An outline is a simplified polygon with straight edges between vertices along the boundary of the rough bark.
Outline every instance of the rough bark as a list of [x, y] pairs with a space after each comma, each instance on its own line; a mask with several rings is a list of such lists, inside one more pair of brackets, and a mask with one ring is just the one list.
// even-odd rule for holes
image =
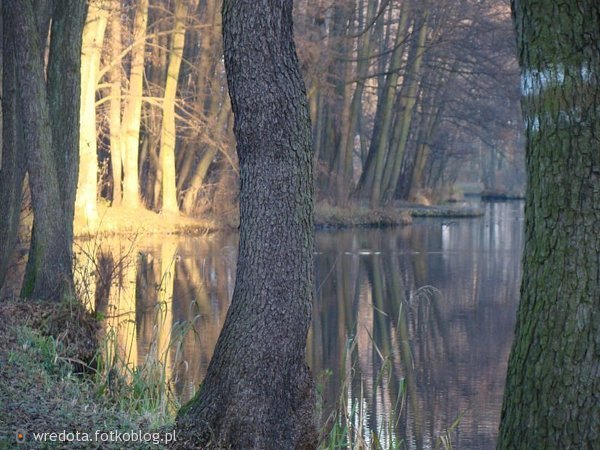
[[55, 7], [52, 23], [52, 31], [46, 84], [39, 35], [36, 28], [35, 17], [31, 1], [6, 1], [7, 18], [12, 21], [16, 35], [21, 37], [14, 40], [15, 47], [18, 101], [23, 116], [28, 118], [23, 123], [24, 144], [27, 150], [27, 168], [34, 212], [34, 225], [22, 296], [28, 297], [60, 299], [73, 293], [72, 258], [72, 230], [77, 164], [79, 97], [79, 68], [84, 7], [79, 1], [63, 2]]
[[529, 181], [526, 196], [525, 226], [526, 236], [523, 263], [523, 276], [515, 339], [509, 362], [498, 449], [596, 449], [600, 440], [600, 340], [600, 150], [600, 121], [599, 96], [600, 52], [597, 44], [600, 40], [600, 6], [595, 0], [565, 1], [558, 4], [537, 0], [513, 1], [522, 78], [522, 103], [527, 135], [526, 158]]
[[[22, 140], [21, 121], [18, 115], [17, 95], [16, 64], [13, 39], [15, 35], [11, 22], [3, 15], [3, 23], [2, 48], [3, 54], [2, 63], [2, 147], [2, 156], [0, 168], [0, 202], [2, 209], [0, 216], [0, 287], [2, 287], [9, 266], [9, 262], [17, 240], [17, 236], [22, 196], [22, 190], [26, 169], [26, 163]], [[3, 8], [4, 15], [8, 12]]]
[[236, 283], [231, 305], [205, 379], [195, 398], [179, 412], [177, 423], [179, 448], [228, 446], [232, 448], [277, 449], [314, 448], [316, 444], [314, 384], [305, 362], [305, 346], [311, 311], [313, 259], [313, 199], [311, 131], [305, 88], [299, 70], [292, 33], [292, 2], [271, 0], [226, 0], [223, 4], [223, 28], [226, 72], [235, 120], [234, 128], [240, 165], [240, 241]]

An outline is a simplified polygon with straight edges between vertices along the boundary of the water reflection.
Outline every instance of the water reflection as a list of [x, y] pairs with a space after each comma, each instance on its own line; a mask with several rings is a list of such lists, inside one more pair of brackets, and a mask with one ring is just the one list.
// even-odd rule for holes
[[[512, 203], [488, 204], [485, 218], [462, 220], [424, 219], [409, 227], [384, 230], [353, 230], [317, 233], [315, 263], [315, 301], [306, 357], [323, 388], [325, 414], [341, 400], [349, 410], [361, 411], [362, 422], [353, 424], [369, 442], [373, 431], [385, 430], [383, 447], [396, 443], [402, 448], [434, 448], [445, 431], [460, 417], [460, 424], [449, 434], [456, 448], [485, 449], [494, 447], [518, 293], [522, 239], [522, 204]], [[163, 238], [141, 242], [117, 238], [95, 245], [96, 276], [83, 277], [94, 290], [95, 307], [106, 314], [107, 330], [117, 336], [119, 356], [133, 367], [151, 358], [163, 359], [177, 396], [183, 401], [191, 397], [206, 371], [234, 288], [237, 235], [220, 235], [203, 238]], [[185, 324], [193, 324], [193, 331], [185, 334]]]

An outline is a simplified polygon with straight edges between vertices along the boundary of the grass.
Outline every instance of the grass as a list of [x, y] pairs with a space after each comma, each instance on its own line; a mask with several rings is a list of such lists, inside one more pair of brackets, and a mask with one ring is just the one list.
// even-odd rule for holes
[[[32, 313], [33, 319], [5, 328], [0, 337], [6, 344], [0, 354], [0, 449], [13, 448], [15, 429], [24, 429], [28, 435], [42, 431], [93, 432], [97, 430], [127, 432], [133, 430], [152, 432], [169, 430], [180, 404], [171, 388], [172, 382], [168, 379], [163, 355], [151, 350], [150, 355], [140, 366], [133, 368], [118, 356], [114, 336], [107, 335], [102, 341], [92, 361], [85, 363], [76, 357], [65, 338], [49, 334], [45, 321], [56, 313], [39, 316], [41, 310], [51, 308], [48, 304], [10, 306], [5, 302], [0, 309], [0, 319], [8, 313]], [[349, 449], [396, 450], [407, 448], [406, 442], [397, 434], [397, 423], [404, 409], [407, 391], [402, 379], [388, 419], [382, 422], [379, 429], [365, 433], [369, 418], [365, 406], [367, 401], [362, 382], [353, 385], [352, 376], [358, 368], [348, 365], [357, 346], [356, 341], [350, 340], [347, 344], [344, 357], [344, 367], [351, 366], [342, 382], [337, 403], [324, 422], [321, 433], [319, 450]], [[391, 360], [376, 349], [382, 363], [373, 390], [387, 389], [393, 381], [391, 374]], [[131, 447], [103, 442], [97, 447], [82, 443], [70, 442], [67, 448], [165, 448], [161, 444], [136, 445]], [[452, 449], [451, 433], [461, 421], [459, 417], [437, 440], [435, 448]], [[186, 333], [190, 332], [191, 324], [179, 324], [172, 330], [171, 343], [177, 349]], [[46, 448], [64, 448], [64, 443], [48, 444]]]
[[[169, 332], [168, 344], [160, 346], [158, 332], [153, 336], [147, 358], [139, 365], [128, 364], [130, 349], [119, 347], [118, 327], [112, 327], [98, 340], [99, 322], [111, 319], [104, 314], [93, 311], [90, 290], [93, 286], [81, 284], [78, 292], [85, 306], [78, 302], [60, 304], [14, 300], [0, 304], [0, 322], [9, 325], [0, 329], [0, 423], [0, 450], [14, 447], [16, 429], [23, 429], [29, 434], [34, 432], [121, 431], [141, 430], [150, 432], [168, 431], [180, 406], [166, 364], [168, 352], [173, 351], [174, 366], [179, 365], [183, 340], [193, 327], [193, 323], [178, 323]], [[381, 422], [378, 429], [365, 432], [369, 419], [365, 406], [368, 402], [362, 382], [353, 385], [353, 374], [359, 369], [350, 363], [357, 348], [356, 340], [350, 340], [346, 347], [343, 367], [349, 367], [341, 386], [337, 403], [322, 425], [319, 449], [323, 450], [336, 449], [404, 449], [406, 444], [397, 432], [399, 419], [404, 409], [407, 392], [405, 382], [401, 381], [388, 418]], [[393, 381], [391, 359], [383, 355], [371, 338], [372, 343], [382, 361], [373, 390], [388, 390]], [[68, 448], [125, 448], [122, 443], [103, 442], [95, 447], [88, 443], [69, 442]], [[450, 433], [459, 424], [460, 418], [437, 439], [436, 448], [451, 448]], [[154, 309], [155, 323], [160, 324], [165, 313], [166, 299], [160, 298]], [[94, 244], [86, 251], [80, 249], [83, 256], [95, 260], [101, 246]], [[137, 444], [133, 448], [164, 448], [159, 444]], [[46, 448], [64, 448], [64, 443], [47, 443]], [[127, 264], [126, 257], [116, 261], [116, 266]], [[110, 277], [117, 277], [119, 270], [114, 266]], [[92, 273], [82, 273], [79, 279], [88, 279]], [[98, 266], [88, 265], [86, 270], [97, 271]], [[168, 276], [163, 274], [161, 285]]]
[[[15, 449], [15, 430], [23, 430], [30, 444], [32, 433], [51, 432], [71, 432], [94, 433], [95, 430], [128, 432], [132, 430], [153, 430], [155, 423], [152, 415], [144, 414], [144, 406], [137, 402], [132, 394], [121, 401], [101, 392], [98, 372], [89, 364], [82, 365], [83, 361], [74, 355], [72, 346], [60, 332], [56, 335], [46, 334], [49, 330], [45, 325], [48, 310], [59, 309], [56, 305], [40, 303], [11, 301], [1, 303], [0, 318], [13, 317], [12, 324], [3, 328], [0, 334], [3, 343], [0, 353], [0, 449]], [[123, 443], [113, 443], [69, 442], [68, 448], [123, 448]], [[38, 443], [34, 448], [65, 448], [65, 443], [57, 442]], [[154, 444], [146, 445], [141, 443], [134, 448], [162, 448]]]
[[356, 227], [383, 227], [403, 225], [407, 225], [412, 222], [410, 214], [405, 211], [398, 211], [391, 209], [373, 209], [352, 205], [344, 208], [328, 205], [330, 204], [317, 204], [315, 210], [315, 221], [317, 229], [338, 229]]
[[[352, 375], [356, 368], [353, 367], [347, 374], [342, 383], [339, 396], [335, 407], [325, 422], [321, 435], [321, 442], [319, 448], [323, 450], [346, 449], [356, 449], [389, 450], [404, 449], [403, 440], [398, 438], [396, 432], [396, 422], [404, 406], [405, 394], [404, 384], [401, 382], [398, 396], [393, 406], [390, 416], [378, 430], [371, 430], [370, 435], [365, 436], [364, 431], [368, 418], [364, 406], [367, 402], [365, 397], [362, 380], [354, 402], [347, 404], [351, 393]], [[390, 358], [385, 358], [379, 353], [380, 357], [383, 358], [383, 364], [377, 376], [373, 390], [377, 391], [380, 387], [387, 387], [392, 381], [390, 370]], [[357, 344], [355, 340], [348, 340], [343, 360], [343, 367], [351, 360], [352, 354], [356, 349]]]
[[[396, 379], [393, 373], [393, 358], [380, 349], [370, 332], [368, 337], [374, 353], [379, 359], [379, 370], [375, 377], [375, 381], [370, 390], [374, 392], [386, 392], [391, 393], [397, 391], [395, 398], [390, 398], [390, 406], [386, 416], [379, 421], [378, 429], [368, 429], [367, 424], [373, 423], [365, 407], [370, 402], [365, 392], [362, 376], [360, 379], [358, 388], [353, 380], [360, 367], [351, 361], [358, 361], [356, 352], [358, 351], [356, 338], [349, 339], [346, 344], [341, 366], [347, 368], [335, 406], [325, 421], [322, 429], [319, 450], [335, 450], [339, 449], [356, 450], [403, 450], [411, 446], [399, 434], [401, 418], [407, 416], [406, 406], [408, 400], [415, 402], [415, 389], [414, 382], [404, 378]], [[452, 436], [462, 420], [462, 413], [454, 422], [437, 436], [431, 448], [447, 450], [452, 450]], [[420, 302], [430, 302], [442, 295], [437, 288], [428, 285], [420, 288], [414, 293], [414, 300]], [[400, 307], [396, 323], [400, 323], [403, 313]], [[332, 373], [328, 370], [323, 376], [326, 377]], [[318, 387], [318, 392], [322, 395], [323, 388]], [[322, 410], [322, 400], [320, 406]]]

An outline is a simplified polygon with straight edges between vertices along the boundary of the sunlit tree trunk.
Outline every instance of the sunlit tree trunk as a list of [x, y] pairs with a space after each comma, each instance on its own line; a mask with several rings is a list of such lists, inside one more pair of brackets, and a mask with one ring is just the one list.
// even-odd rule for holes
[[89, 4], [86, 22], [83, 33], [81, 64], [81, 96], [79, 153], [80, 163], [75, 210], [88, 227], [94, 228], [98, 222], [97, 201], [97, 173], [98, 169], [97, 146], [96, 113], [95, 103], [101, 53], [109, 11], [108, 4], [105, 0], [93, 0]]
[[140, 207], [139, 172], [139, 148], [143, 87], [145, 45], [148, 14], [148, 0], [139, 0], [135, 16], [133, 35], [133, 46], [131, 52], [131, 63], [128, 96], [123, 115], [122, 125], [123, 179], [123, 206], [131, 208]]
[[110, 139], [110, 154], [112, 181], [112, 206], [120, 205], [122, 198], [122, 184], [123, 166], [121, 114], [122, 73], [121, 60], [122, 45], [121, 40], [121, 17], [120, 0], [112, 0], [111, 5], [110, 30], [110, 43], [111, 67], [109, 71], [110, 85], [110, 108], [109, 117]]
[[292, 2], [225, 0], [223, 6], [223, 27], [225, 63], [235, 122], [234, 127], [240, 164], [240, 241], [235, 290], [230, 307], [206, 376], [196, 397], [179, 412], [177, 419], [178, 447], [273, 449], [316, 448], [314, 386], [305, 361], [305, 348], [311, 310], [313, 261], [313, 199], [311, 128], [305, 89], [299, 70], [292, 33]]
[[522, 76], [522, 106], [526, 127], [526, 160], [528, 176], [525, 215], [525, 242], [520, 302], [517, 314], [516, 334], [509, 362], [498, 445], [498, 449], [596, 449], [600, 438], [599, 402], [600, 384], [600, 189], [600, 54], [598, 49], [600, 4], [593, 0], [565, 1], [558, 4], [534, 0], [512, 1]]
[[185, 40], [185, 23], [188, 7], [185, 0], [177, 0], [175, 8], [175, 23], [171, 40], [171, 44], [163, 104], [163, 112], [161, 134], [160, 161], [162, 176], [161, 182], [162, 190], [162, 210], [168, 212], [178, 212], [178, 205], [176, 187], [175, 160], [176, 131], [175, 126], [175, 106], [179, 74]]

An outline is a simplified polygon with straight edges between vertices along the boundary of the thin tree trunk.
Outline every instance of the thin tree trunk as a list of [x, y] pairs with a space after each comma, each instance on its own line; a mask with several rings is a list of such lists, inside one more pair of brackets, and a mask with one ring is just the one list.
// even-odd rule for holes
[[2, 59], [2, 155], [0, 165], [0, 203], [2, 207], [2, 214], [0, 214], [0, 236], [0, 288], [3, 284], [9, 267], [10, 258], [16, 245], [22, 199], [23, 182], [25, 177], [26, 168], [25, 149], [22, 141], [23, 137], [21, 128], [22, 120], [19, 116], [16, 71], [16, 63], [13, 40], [16, 35], [12, 23], [8, 20], [6, 8], [3, 9]]
[[233, 109], [241, 178], [240, 205], [240, 239], [236, 283], [231, 304], [205, 379], [196, 397], [178, 413], [177, 422], [179, 448], [228, 446], [249, 449], [287, 449], [316, 447], [313, 382], [305, 362], [305, 347], [311, 312], [313, 260], [313, 199], [311, 128], [305, 89], [300, 73], [292, 33], [292, 2], [225, 0], [223, 6], [223, 28], [226, 70]]
[[383, 174], [381, 184], [382, 200], [385, 202], [389, 201], [393, 196], [400, 177], [403, 159], [408, 141], [414, 108], [417, 101], [420, 79], [420, 75], [428, 29], [428, 12], [426, 9], [422, 19], [416, 43], [415, 56], [406, 77], [407, 78], [406, 97], [401, 99], [402, 109], [400, 119], [396, 125], [397, 132], [393, 140], [394, 151], [390, 153], [390, 157]]
[[117, 64], [121, 57], [122, 48], [121, 37], [121, 17], [120, 0], [112, 0], [111, 6], [110, 31], [110, 53], [112, 62], [112, 66], [109, 73], [110, 81], [110, 108], [109, 117], [110, 139], [110, 154], [112, 181], [112, 205], [117, 206], [121, 204], [122, 196], [123, 156], [122, 150], [123, 146], [122, 137], [121, 116], [122, 70], [121, 63]]
[[139, 171], [139, 157], [140, 133], [143, 87], [145, 41], [148, 16], [148, 0], [139, 0], [134, 22], [132, 57], [129, 81], [129, 92], [123, 116], [122, 127], [123, 136], [122, 143], [124, 177], [123, 178], [123, 207], [136, 208], [140, 206]]
[[189, 214], [192, 214], [198, 194], [207, 175], [210, 167], [219, 150], [219, 146], [226, 128], [227, 120], [231, 112], [230, 108], [223, 104], [220, 110], [215, 124], [211, 131], [212, 144], [205, 152], [202, 156], [200, 161], [195, 168], [193, 175], [188, 185], [186, 193], [183, 200], [182, 210]]
[[374, 155], [374, 161], [372, 183], [370, 187], [370, 201], [371, 207], [377, 207], [381, 204], [383, 176], [385, 166], [389, 151], [389, 137], [393, 114], [393, 107], [395, 99], [402, 57], [404, 50], [400, 44], [405, 37], [405, 31], [407, 19], [407, 15], [405, 12], [405, 2], [402, 5], [400, 20], [394, 44], [394, 49], [391, 59], [389, 69], [389, 73], [386, 78], [385, 85], [381, 100], [383, 102], [381, 122], [381, 127], [377, 129], [378, 135], [373, 137], [372, 142], [377, 146], [370, 148]]
[[96, 113], [95, 107], [99, 68], [103, 41], [108, 18], [108, 4], [103, 0], [90, 1], [83, 33], [81, 64], [81, 91], [80, 132], [79, 149], [80, 165], [76, 201], [76, 208], [78, 214], [90, 228], [94, 228], [98, 222], [97, 199], [97, 173], [98, 169], [97, 146]]
[[177, 0], [175, 8], [175, 23], [172, 36], [163, 105], [163, 111], [161, 135], [160, 161], [162, 176], [161, 182], [162, 192], [162, 210], [168, 212], [178, 212], [178, 206], [176, 185], [175, 160], [176, 131], [175, 126], [175, 104], [179, 74], [185, 41], [185, 22], [188, 8], [185, 0]]
[[[352, 178], [352, 167], [354, 148], [355, 135], [360, 114], [362, 107], [362, 99], [365, 85], [365, 81], [368, 74], [371, 48], [371, 39], [372, 31], [368, 29], [362, 32], [361, 39], [359, 40], [357, 56], [358, 60], [356, 72], [357, 81], [356, 86], [349, 109], [349, 116], [345, 124], [340, 145], [340, 158], [337, 177], [338, 183], [338, 201], [345, 203], [349, 195]], [[366, 18], [363, 26], [370, 26], [375, 15], [378, 4], [376, 0], [368, 2]], [[363, 8], [362, 1], [359, 8]]]

